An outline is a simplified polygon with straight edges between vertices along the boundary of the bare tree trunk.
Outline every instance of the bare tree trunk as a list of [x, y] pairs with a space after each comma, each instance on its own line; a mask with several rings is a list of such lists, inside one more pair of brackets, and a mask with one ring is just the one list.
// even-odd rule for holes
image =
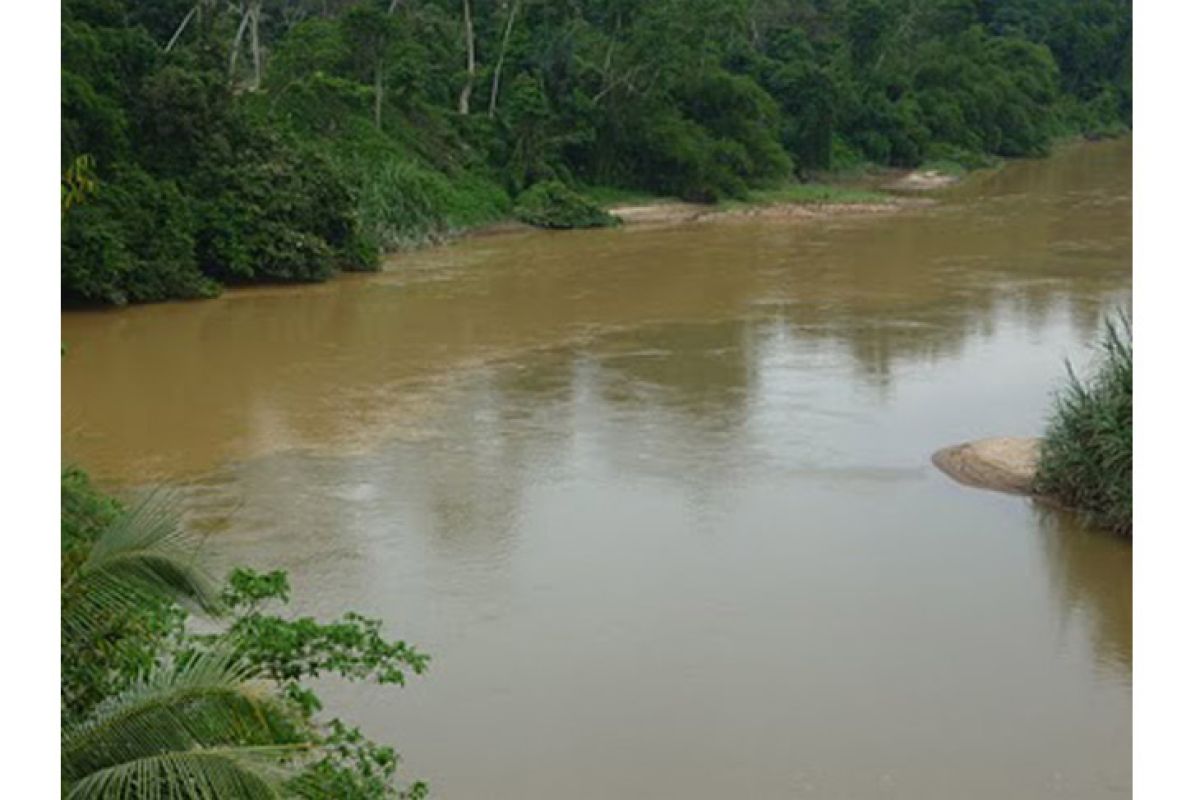
[[402, 4], [403, 0], [391, 0], [388, 11], [389, 15], [394, 13], [401, 4]]
[[254, 78], [251, 90], [257, 90], [261, 87], [262, 71], [262, 60], [259, 36], [259, 24], [262, 4], [260, 0], [255, 0], [251, 3], [250, 10], [252, 15], [251, 36], [251, 42], [254, 72]]
[[458, 110], [460, 114], [465, 115], [469, 113], [472, 88], [476, 70], [473, 26], [470, 0], [463, 0], [463, 7], [467, 53], [467, 78], [459, 97], [459, 105]]
[[230, 56], [229, 69], [230, 79], [232, 80], [236, 73], [237, 62], [241, 47], [241, 43], [249, 20], [250, 13], [248, 9], [243, 16], [238, 28], [232, 47]]
[[199, 10], [199, 4], [193, 6], [178, 27], [170, 40], [164, 48], [164, 52], [170, 52], [192, 19]]
[[489, 118], [494, 117], [496, 110], [500, 80], [508, 43], [515, 19], [520, 7], [520, 0], [513, 0], [510, 9], [502, 39], [496, 66], [493, 72], [491, 91], [488, 114]]
[[375, 63], [374, 98], [374, 120], [376, 129], [381, 131], [381, 121], [384, 90], [383, 73], [383, 62], [382, 58], [378, 58]]

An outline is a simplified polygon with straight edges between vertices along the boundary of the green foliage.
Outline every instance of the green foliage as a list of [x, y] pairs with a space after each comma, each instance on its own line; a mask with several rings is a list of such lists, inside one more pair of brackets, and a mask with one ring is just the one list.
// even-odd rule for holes
[[573, 228], [606, 227], [618, 224], [617, 219], [594, 203], [556, 180], [548, 180], [535, 185], [521, 194], [518, 198], [515, 208], [517, 218], [529, 224], [547, 228]]
[[65, 216], [70, 209], [82, 203], [96, 191], [96, 183], [94, 175], [95, 161], [90, 155], [83, 154], [75, 158], [63, 173], [60, 186], [61, 202], [61, 213]]
[[101, 301], [119, 305], [129, 302], [212, 296], [217, 286], [197, 269], [195, 255], [193, 208], [174, 180], [159, 180], [137, 167], [118, 167], [110, 171], [108, 179], [100, 182], [94, 198], [65, 217], [63, 224], [62, 267], [64, 299], [76, 301]]
[[984, 154], [951, 144], [941, 143], [936, 143], [929, 148], [926, 154], [926, 160], [921, 164], [922, 169], [932, 169], [948, 174], [962, 174], [969, 170], [981, 169], [995, 166], [999, 162], [998, 158]]
[[530, 74], [522, 74], [513, 81], [508, 94], [502, 117], [508, 155], [504, 171], [510, 191], [519, 192], [537, 182], [554, 178], [559, 160], [556, 156], [558, 142], [551, 131], [553, 117], [542, 85]]
[[426, 242], [462, 228], [500, 218], [510, 205], [507, 194], [496, 185], [467, 173], [454, 182], [444, 174], [407, 158], [398, 156], [373, 159], [367, 156], [344, 160], [343, 173], [357, 195], [358, 211], [366, 235], [382, 249], [391, 250]]
[[372, 269], [380, 251], [418, 245], [510, 214], [514, 198], [541, 182], [556, 180], [579, 190], [591, 184], [707, 202], [728, 200], [817, 171], [846, 171], [948, 160], [973, 168], [997, 157], [1040, 156], [1057, 136], [1110, 136], [1129, 129], [1132, 120], [1131, 9], [1125, 0], [868, 0], [752, 2], [745, 0], [589, 0], [573, 3], [472, 4], [476, 66], [471, 114], [458, 114], [458, 97], [468, 80], [461, 3], [322, 2], [265, 0], [256, 40], [261, 42], [262, 81], [249, 81], [249, 52], [236, 70], [229, 64], [245, 4], [204, 4], [167, 52], [164, 47], [194, 5], [191, 1], [65, 0], [62, 17], [62, 168], [84, 153], [95, 159], [95, 193], [63, 220], [63, 300], [75, 303], [119, 303], [211, 295], [224, 283], [321, 280], [341, 269]]
[[731, 208], [785, 204], [789, 205], [802, 204], [823, 205], [885, 203], [895, 202], [891, 195], [880, 192], [818, 183], [792, 183], [769, 189], [750, 191], [744, 201], [734, 201], [727, 204]]
[[[402, 641], [388, 641], [381, 636], [381, 622], [350, 612], [333, 623], [321, 623], [309, 617], [287, 619], [263, 612], [263, 607], [271, 601], [287, 602], [290, 590], [285, 572], [263, 573], [242, 568], [233, 570], [223, 595], [225, 603], [234, 611], [233, 621], [224, 636], [238, 643], [240, 655], [254, 665], [263, 674], [285, 687], [290, 695], [299, 696], [300, 680], [329, 673], [352, 679], [369, 679], [381, 684], [404, 684], [407, 671], [419, 674], [428, 666], [428, 658]], [[305, 711], [311, 712], [319, 709], [314, 697], [306, 697]]]
[[94, 197], [63, 219], [62, 288], [66, 303], [118, 303], [212, 296], [224, 282], [324, 279], [338, 268], [361, 268], [374, 264], [375, 252], [362, 240], [350, 191], [323, 156], [308, 151], [247, 112], [252, 108], [237, 102], [224, 75], [211, 65], [206, 49], [221, 32], [210, 25], [195, 50], [165, 57], [144, 28], [126, 25], [123, 2], [67, 2], [63, 16], [63, 159], [70, 164], [83, 152], [94, 156], [97, 166]]
[[577, 189], [578, 193], [593, 203], [601, 207], [606, 207], [624, 204], [644, 204], [662, 200], [663, 196], [647, 191], [599, 185], [583, 186]]
[[[427, 669], [428, 657], [407, 644], [383, 637], [380, 622], [350, 612], [330, 623], [269, 613], [267, 605], [285, 603], [290, 593], [285, 573], [235, 570], [221, 590], [206, 576], [198, 543], [183, 534], [168, 504], [152, 499], [129, 510], [94, 490], [82, 472], [68, 468], [62, 475], [62, 776], [67, 797], [223, 798], [288, 796], [358, 800], [426, 796], [422, 783], [402, 792], [396, 785], [397, 757], [393, 749], [373, 742], [340, 720], [318, 721], [319, 699], [305, 681], [328, 675], [395, 685]], [[216, 633], [195, 633], [187, 624], [188, 608], [221, 625]]]
[[[144, 590], [145, 586], [113, 587], [101, 569], [98, 581], [87, 573], [96, 574], [96, 564], [92, 558], [92, 545], [106, 537], [117, 537], [106, 547], [111, 554], [113, 544], [129, 536], [130, 512], [125, 512], [114, 500], [94, 490], [84, 472], [68, 467], [62, 474], [61, 504], [62, 624], [61, 637], [62, 655], [61, 704], [64, 721], [74, 719], [120, 689], [129, 677], [152, 669], [159, 661], [159, 642], [180, 632], [185, 613], [174, 604]], [[101, 604], [86, 595], [90, 583], [108, 583], [116, 602]]]
[[285, 775], [296, 771], [293, 755], [308, 748], [287, 723], [287, 710], [276, 698], [258, 691], [250, 681], [254, 669], [228, 652], [217, 650], [174, 664], [160, 664], [92, 708], [87, 715], [64, 726], [61, 748], [62, 778], [67, 798], [277, 797]]
[[1133, 363], [1132, 326], [1128, 317], [1123, 315], [1107, 322], [1101, 345], [1100, 362], [1094, 376], [1082, 381], [1068, 363], [1068, 384], [1058, 395], [1041, 451], [1036, 487], [1038, 492], [1057, 498], [1069, 506], [1080, 509], [1101, 525], [1124, 534], [1132, 534], [1133, 401]]

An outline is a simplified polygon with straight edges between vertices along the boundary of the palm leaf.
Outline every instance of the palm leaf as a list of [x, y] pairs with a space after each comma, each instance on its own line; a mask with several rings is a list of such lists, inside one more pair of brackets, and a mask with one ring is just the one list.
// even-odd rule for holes
[[72, 785], [65, 795], [70, 800], [147, 800], [191, 798], [206, 800], [277, 798], [282, 796], [282, 785], [288, 772], [278, 767], [295, 749], [287, 746], [200, 748], [184, 752], [165, 753], [115, 765], [90, 774]]
[[[290, 716], [265, 687], [251, 681], [252, 669], [228, 651], [221, 649], [195, 656], [184, 664], [158, 666], [128, 689], [100, 703], [85, 720], [64, 730], [61, 748], [61, 772], [70, 797], [259, 797], [273, 794], [225, 792], [231, 786], [273, 787], [279, 782], [271, 776], [287, 773], [285, 758], [307, 748], [303, 742], [288, 743]], [[161, 794], [174, 784], [176, 795]]]
[[105, 528], [91, 545], [86, 559], [64, 582], [62, 588], [62, 624], [64, 636], [70, 640], [84, 637], [108, 620], [154, 600], [179, 602], [209, 613], [219, 613], [221, 609], [219, 587], [197, 559], [197, 541], [183, 530], [170, 504], [158, 496], [151, 496], [132, 509], [121, 513]]

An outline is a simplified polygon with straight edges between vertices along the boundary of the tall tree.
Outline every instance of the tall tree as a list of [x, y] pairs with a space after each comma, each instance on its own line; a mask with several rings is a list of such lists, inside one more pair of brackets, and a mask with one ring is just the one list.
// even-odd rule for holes
[[509, 11], [498, 53], [497, 60], [493, 73], [488, 112], [488, 117], [494, 117], [495, 115], [502, 71], [514, 22], [521, 6], [521, 0], [512, 0], [509, 4]]
[[467, 115], [470, 110], [470, 101], [476, 72], [475, 39], [471, 0], [463, 0], [463, 20], [466, 49], [466, 75], [463, 86], [459, 94], [458, 111], [460, 115]]
[[369, 80], [373, 88], [373, 119], [376, 129], [382, 129], [382, 114], [385, 96], [387, 60], [391, 50], [398, 38], [400, 30], [398, 20], [389, 12], [384, 12], [374, 5], [362, 4], [351, 9], [341, 18], [342, 26], [357, 72]]

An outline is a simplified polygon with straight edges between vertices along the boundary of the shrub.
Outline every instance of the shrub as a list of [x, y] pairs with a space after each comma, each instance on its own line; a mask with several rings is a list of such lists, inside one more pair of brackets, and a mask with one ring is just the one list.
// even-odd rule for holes
[[110, 180], [101, 182], [95, 197], [64, 216], [62, 236], [62, 286], [64, 299], [73, 302], [122, 304], [180, 298], [213, 296], [219, 287], [200, 273], [195, 260], [192, 211], [188, 200], [173, 180], [157, 180], [138, 168], [125, 166], [114, 171]]
[[545, 228], [570, 228], [607, 227], [617, 224], [617, 219], [581, 195], [573, 191], [556, 179], [538, 183], [519, 196], [515, 208], [516, 216], [523, 222]]
[[1068, 385], [1058, 394], [1053, 414], [1044, 439], [1035, 487], [1038, 491], [1083, 511], [1097, 523], [1123, 534], [1132, 534], [1133, 380], [1132, 326], [1128, 317], [1123, 314], [1107, 322], [1101, 345], [1101, 359], [1098, 369], [1089, 380], [1081, 380], [1068, 363]]
[[311, 683], [332, 678], [398, 686], [425, 671], [430, 658], [405, 642], [384, 637], [382, 622], [349, 611], [329, 622], [285, 612], [290, 593], [286, 573], [234, 569], [223, 586], [208, 573], [198, 541], [183, 529], [170, 503], [151, 497], [129, 508], [93, 488], [82, 471], [69, 467], [62, 471], [61, 508], [60, 682], [61, 774], [66, 795], [73, 797], [274, 797], [414, 800], [427, 796], [425, 785], [397, 786], [398, 754], [340, 720], [316, 717], [322, 703]]

